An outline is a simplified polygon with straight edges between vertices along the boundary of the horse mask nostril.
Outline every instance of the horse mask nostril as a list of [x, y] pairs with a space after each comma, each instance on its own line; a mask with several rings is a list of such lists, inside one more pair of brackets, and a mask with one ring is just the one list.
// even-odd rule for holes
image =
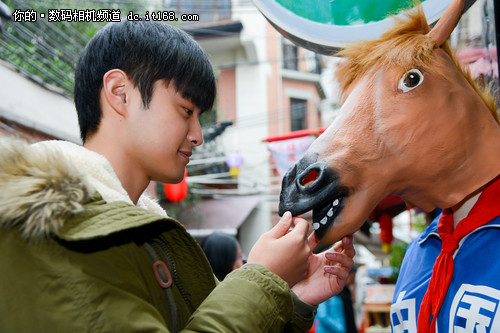
[[319, 174], [317, 170], [313, 170], [308, 173], [300, 180], [300, 184], [304, 187], [306, 187], [310, 185], [315, 182]]
[[297, 186], [299, 190], [306, 191], [313, 191], [322, 183], [322, 179], [324, 174], [324, 166], [317, 163], [315, 163], [302, 172], [297, 178]]

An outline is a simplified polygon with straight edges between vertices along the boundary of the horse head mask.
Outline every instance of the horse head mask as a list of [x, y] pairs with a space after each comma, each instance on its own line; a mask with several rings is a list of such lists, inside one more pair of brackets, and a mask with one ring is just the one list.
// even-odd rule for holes
[[454, 59], [447, 40], [460, 18], [465, 1], [453, 1], [434, 28], [430, 28], [421, 8], [412, 9], [405, 18], [396, 18], [396, 25], [378, 39], [358, 43], [341, 51], [343, 62], [337, 74], [343, 94], [343, 104], [336, 119], [318, 139], [314, 141], [302, 159], [295, 164], [284, 177], [280, 199], [280, 216], [287, 210], [296, 216], [313, 209], [313, 224], [317, 237], [326, 243], [332, 243], [360, 228], [377, 204], [388, 195], [399, 195], [410, 207], [417, 206], [429, 212], [437, 207], [454, 208], [500, 173], [500, 128], [495, 98], [488, 90], [477, 86], [466, 71], [460, 68]]

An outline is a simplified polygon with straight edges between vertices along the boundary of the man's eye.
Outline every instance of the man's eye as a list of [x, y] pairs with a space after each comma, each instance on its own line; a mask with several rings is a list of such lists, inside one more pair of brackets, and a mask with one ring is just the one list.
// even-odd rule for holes
[[187, 108], [184, 108], [184, 110], [189, 114], [187, 115], [192, 115], [193, 113], [193, 111]]

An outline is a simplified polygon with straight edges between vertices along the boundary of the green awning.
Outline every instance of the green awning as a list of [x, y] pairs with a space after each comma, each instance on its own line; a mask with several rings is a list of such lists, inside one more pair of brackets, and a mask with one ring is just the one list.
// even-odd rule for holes
[[[296, 44], [303, 47], [322, 54], [331, 54], [339, 49], [353, 42], [377, 38], [395, 23], [389, 15], [401, 15], [413, 5], [413, 0], [387, 0], [383, 1], [377, 0], [253, 0], [256, 6], [272, 25], [286, 37]], [[441, 16], [452, 0], [422, 0], [423, 9], [429, 24], [435, 23]], [[465, 8], [469, 8], [476, 0], [467, 0]]]
[[313, 0], [307, 1], [285, 0], [276, 0], [277, 3], [299, 16], [318, 23], [340, 25], [346, 25], [361, 24], [380, 21], [391, 15], [398, 14], [401, 10], [405, 10], [412, 7], [413, 0], [387, 0], [383, 1], [377, 0]]

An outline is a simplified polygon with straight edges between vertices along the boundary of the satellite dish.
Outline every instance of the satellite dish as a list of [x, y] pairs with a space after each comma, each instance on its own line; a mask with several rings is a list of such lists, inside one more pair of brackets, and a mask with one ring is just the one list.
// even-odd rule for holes
[[[395, 15], [400, 16], [413, 5], [414, 0], [389, 0], [383, 1], [373, 0], [253, 0], [256, 6], [271, 24], [284, 36], [299, 46], [321, 54], [331, 55], [351, 43], [359, 41], [378, 38], [390, 27], [394, 24], [393, 19], [388, 15]], [[422, 0], [423, 9], [428, 21], [432, 25], [439, 19], [452, 0]], [[468, 9], [476, 0], [467, 0], [464, 12]]]

